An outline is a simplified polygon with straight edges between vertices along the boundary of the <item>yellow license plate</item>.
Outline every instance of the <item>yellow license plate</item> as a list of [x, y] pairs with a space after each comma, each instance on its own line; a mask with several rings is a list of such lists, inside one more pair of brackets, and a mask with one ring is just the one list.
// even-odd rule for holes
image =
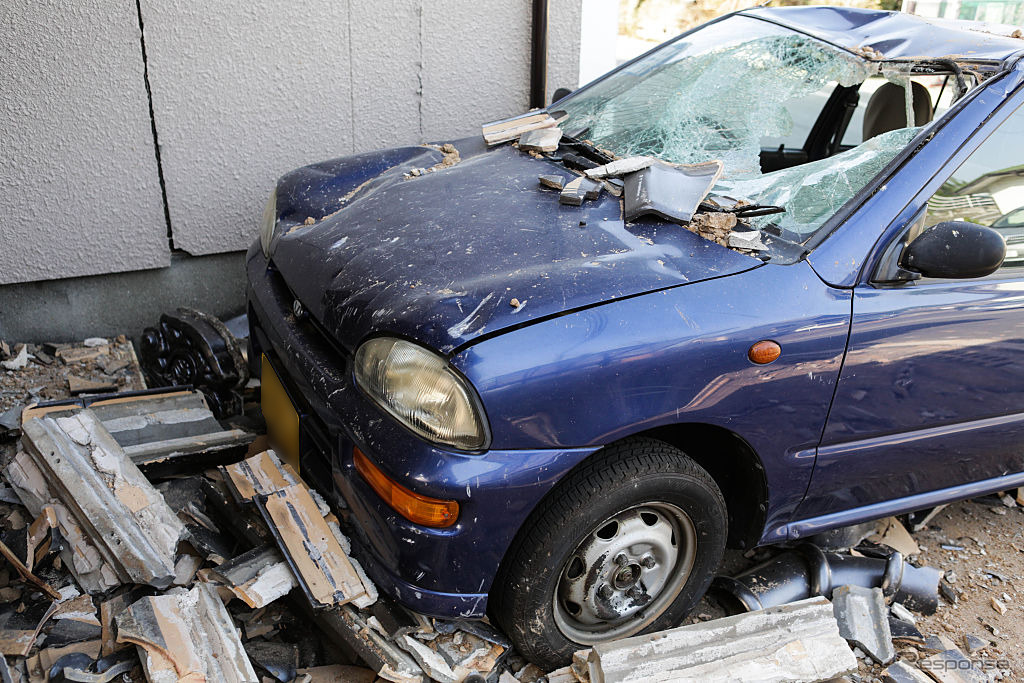
[[261, 361], [262, 370], [261, 377], [261, 406], [271, 444], [280, 457], [298, 473], [299, 469], [299, 416], [285, 390], [279, 376], [267, 357], [263, 355]]

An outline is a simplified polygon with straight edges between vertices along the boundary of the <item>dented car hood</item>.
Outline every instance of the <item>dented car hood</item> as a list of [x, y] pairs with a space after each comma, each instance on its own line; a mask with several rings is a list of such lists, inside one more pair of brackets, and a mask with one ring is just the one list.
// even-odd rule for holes
[[479, 337], [578, 309], [661, 289], [741, 272], [762, 265], [760, 261], [710, 242], [677, 225], [654, 219], [624, 224], [620, 200], [607, 192], [580, 207], [559, 204], [557, 191], [539, 187], [538, 174], [562, 174], [567, 180], [575, 176], [559, 163], [530, 156], [507, 144], [488, 149], [478, 137], [454, 142], [461, 155], [460, 163], [412, 176], [409, 172], [439, 164], [445, 155], [431, 147], [409, 147], [351, 157], [300, 169], [282, 178], [276, 191], [280, 235], [272, 247], [272, 261], [290, 290], [335, 342], [352, 351], [366, 337], [381, 333], [404, 335], [446, 353]]

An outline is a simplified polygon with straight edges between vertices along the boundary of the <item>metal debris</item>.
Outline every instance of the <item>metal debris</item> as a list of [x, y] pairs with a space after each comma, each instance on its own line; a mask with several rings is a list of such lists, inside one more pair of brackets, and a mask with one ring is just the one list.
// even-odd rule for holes
[[[178, 542], [185, 534], [185, 527], [92, 412], [86, 409], [67, 417], [42, 416], [25, 421], [23, 428], [27, 457], [17, 456], [6, 473], [29, 510], [51, 503], [58, 515], [70, 513], [77, 528], [85, 532], [104, 563], [120, 581], [167, 587], [173, 581], [175, 554]], [[89, 562], [83, 574], [102, 569]], [[96, 587], [97, 582], [85, 580], [82, 585]], [[74, 540], [74, 531], [64, 535]], [[108, 583], [109, 574], [100, 583]]]
[[[713, 583], [713, 588], [722, 592], [735, 608], [743, 610], [755, 610], [809, 597], [815, 591], [829, 596], [833, 589], [842, 585], [855, 585], [867, 587], [882, 585], [882, 579], [887, 577], [884, 593], [909, 609], [926, 614], [934, 613], [938, 604], [938, 587], [941, 571], [931, 567], [916, 567], [906, 562], [900, 553], [894, 552], [886, 558], [856, 556], [825, 552], [816, 546], [804, 543], [795, 550], [781, 554], [733, 578], [720, 576]], [[815, 577], [824, 577], [826, 581], [818, 581]]]
[[672, 222], [685, 223], [691, 220], [701, 201], [709, 192], [721, 174], [723, 167], [721, 161], [711, 161], [699, 164], [675, 166], [658, 162], [626, 176], [624, 180], [624, 213], [626, 221], [632, 221], [644, 215], [655, 215]]
[[229, 614], [212, 587], [199, 583], [189, 591], [177, 588], [162, 595], [144, 598], [134, 603], [117, 617], [118, 641], [136, 644], [149, 681], [175, 680], [220, 681], [227, 683], [255, 683], [259, 680], [248, 658]]
[[840, 633], [829, 600], [817, 597], [783, 606], [676, 628], [658, 633], [595, 645], [589, 657], [589, 679], [594, 683], [688, 680], [756, 680], [761, 681], [824, 680], [857, 670], [857, 660]]
[[245, 315], [224, 322], [214, 316], [193, 309], [179, 308], [176, 313], [163, 313], [157, 326], [144, 329], [139, 354], [143, 369], [151, 386], [188, 386], [203, 390], [215, 415], [221, 417], [238, 412], [241, 406], [240, 392], [249, 379], [247, 360], [248, 321]]

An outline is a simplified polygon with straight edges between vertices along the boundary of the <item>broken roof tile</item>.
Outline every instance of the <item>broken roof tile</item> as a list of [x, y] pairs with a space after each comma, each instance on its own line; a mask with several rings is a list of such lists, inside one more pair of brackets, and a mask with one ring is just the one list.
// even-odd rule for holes
[[118, 641], [136, 643], [148, 680], [222, 681], [226, 683], [257, 683], [259, 679], [247, 656], [231, 618], [212, 586], [200, 583], [188, 591], [177, 587], [162, 595], [143, 598], [134, 603], [117, 617]]
[[624, 182], [624, 201], [625, 219], [630, 222], [641, 216], [652, 214], [673, 222], [685, 223], [690, 220], [704, 197], [708, 194], [720, 175], [723, 167], [721, 161], [710, 161], [705, 163], [681, 166], [675, 166], [663, 163], [656, 163], [626, 176]]

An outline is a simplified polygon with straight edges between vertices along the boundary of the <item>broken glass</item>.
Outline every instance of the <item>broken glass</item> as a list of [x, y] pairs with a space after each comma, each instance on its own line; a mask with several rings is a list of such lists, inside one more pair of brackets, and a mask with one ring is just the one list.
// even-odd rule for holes
[[783, 236], [791, 241], [802, 242], [857, 193], [914, 138], [921, 128], [911, 127], [883, 133], [854, 148], [828, 158], [746, 179], [721, 179], [712, 191], [716, 194], [753, 201], [759, 204], [785, 207], [785, 213], [750, 219], [752, 224], [759, 229], [773, 223], [783, 230]]
[[848, 52], [777, 25], [742, 16], [734, 16], [683, 37], [559, 104], [570, 115], [561, 125], [569, 134], [587, 139], [619, 156], [651, 155], [673, 163], [697, 163], [717, 159], [724, 163], [726, 178], [758, 176], [761, 137], [788, 135], [794, 124], [785, 102], [813, 93], [832, 81], [848, 87], [862, 82], [872, 70], [868, 62]]

